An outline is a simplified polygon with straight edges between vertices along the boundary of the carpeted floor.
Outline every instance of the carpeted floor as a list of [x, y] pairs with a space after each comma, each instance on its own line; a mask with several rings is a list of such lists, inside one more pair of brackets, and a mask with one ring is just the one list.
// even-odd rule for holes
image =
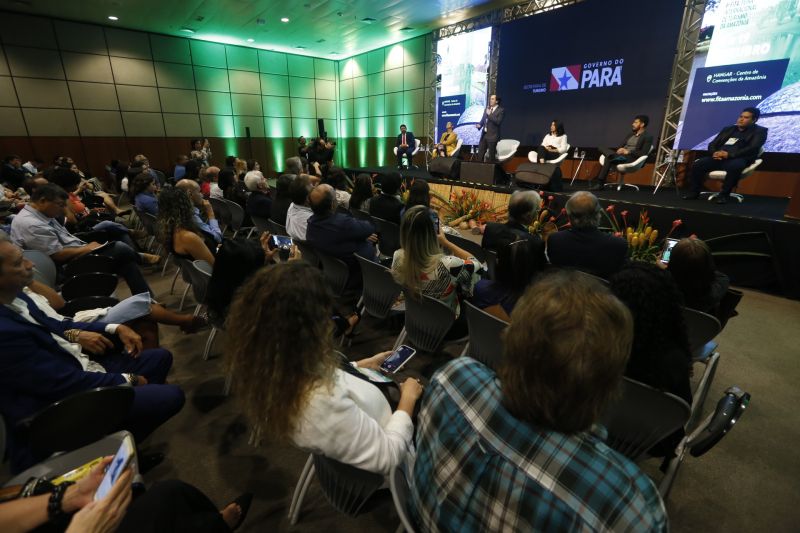
[[[793, 447], [800, 439], [796, 407], [800, 402], [797, 384], [800, 379], [800, 302], [747, 291], [739, 307], [740, 316], [731, 320], [719, 339], [722, 357], [706, 410], [711, 409], [727, 386], [735, 384], [752, 393], [753, 401], [738, 425], [719, 445], [702, 458], [687, 457], [679, 473], [667, 506], [673, 531], [795, 531], [800, 517], [800, 461]], [[338, 514], [328, 505], [315, 482], [311, 485], [297, 525], [290, 526], [286, 517], [291, 495], [307, 455], [289, 445], [265, 441], [256, 447], [249, 445], [250, 427], [237, 406], [235, 392], [228, 398], [221, 396], [224, 382], [221, 361], [226, 339], [220, 335], [208, 362], [200, 358], [208, 332], [185, 336], [175, 328], [162, 327], [162, 344], [174, 351], [175, 363], [171, 379], [184, 387], [188, 398], [185, 409], [142, 444], [146, 451], [162, 450], [167, 453], [167, 460], [148, 474], [147, 482], [176, 477], [198, 486], [221, 507], [245, 490], [257, 494], [243, 531], [394, 531], [399, 523], [388, 493], [377, 498], [362, 515], [352, 519]], [[353, 359], [389, 348], [401, 325], [367, 320], [352, 347], [344, 351]], [[183, 285], [179, 279], [174, 296], [168, 296], [170, 277], [148, 276], [160, 300], [175, 309]], [[417, 357], [410, 362], [410, 374], [427, 375], [447, 358]], [[656, 463], [643, 465], [648, 473], [657, 473]], [[447, 351], [456, 355], [461, 347], [454, 347]]]

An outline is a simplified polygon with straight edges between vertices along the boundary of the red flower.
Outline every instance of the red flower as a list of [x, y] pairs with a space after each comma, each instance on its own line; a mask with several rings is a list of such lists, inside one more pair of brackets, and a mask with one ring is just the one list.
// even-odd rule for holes
[[554, 200], [554, 196], [550, 195], [547, 198], [548, 202], [552, 202]]
[[673, 221], [672, 225], [673, 229], [677, 228], [678, 226], [682, 225], [682, 221], [681, 219], [677, 219]]
[[620, 232], [614, 232], [614, 237], [622, 237], [622, 233]]
[[614, 213], [615, 209], [615, 205], [611, 204], [606, 209], [606, 211], [610, 213]]
[[559, 214], [559, 217], [565, 215], [566, 213], [566, 208], [562, 208]]

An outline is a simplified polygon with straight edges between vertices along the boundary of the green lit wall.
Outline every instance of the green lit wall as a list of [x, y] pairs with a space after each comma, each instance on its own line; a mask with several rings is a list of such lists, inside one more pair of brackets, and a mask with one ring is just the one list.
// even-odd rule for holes
[[[317, 133], [317, 118], [323, 118], [329, 135], [338, 139], [337, 164], [351, 166], [390, 164], [393, 140], [403, 122], [419, 137], [427, 135], [427, 100], [432, 82], [430, 35], [419, 37], [340, 61], [308, 57], [244, 47], [29, 16], [4, 13], [5, 29], [0, 38], [0, 138], [41, 139], [39, 146], [45, 146], [46, 139], [61, 138], [65, 149], [75, 153], [73, 146], [82, 146], [91, 165], [106, 160], [100, 139], [111, 139], [119, 152], [123, 144], [131, 155], [144, 150], [162, 166], [170, 164], [176, 154], [188, 151], [187, 138], [210, 137], [216, 157], [242, 152], [247, 127], [256, 146], [250, 153], [260, 153], [270, 167], [293, 154], [294, 139], [301, 135], [312, 136]], [[32, 149], [5, 144], [26, 156]], [[142, 142], [161, 139], [164, 148]]]
[[[17, 15], [5, 15], [0, 58], [0, 136], [69, 137], [220, 137], [225, 146], [215, 146], [218, 154], [235, 153], [236, 138], [243, 138], [248, 127], [252, 138], [293, 138], [317, 133], [316, 118], [323, 118], [330, 133], [335, 132], [337, 116], [336, 61], [85, 24]], [[287, 155], [274, 152], [273, 161], [282, 161]]]
[[404, 124], [425, 142], [424, 138], [428, 133], [428, 113], [427, 102], [431, 95], [432, 75], [430, 36], [423, 36], [346, 59], [338, 62], [339, 86], [339, 138], [355, 140], [347, 143], [347, 153], [342, 156], [352, 166], [378, 165], [391, 164], [392, 150], [400, 124]]

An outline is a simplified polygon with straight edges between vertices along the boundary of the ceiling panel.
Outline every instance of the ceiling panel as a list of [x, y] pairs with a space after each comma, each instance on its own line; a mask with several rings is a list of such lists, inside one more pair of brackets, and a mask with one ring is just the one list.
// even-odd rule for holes
[[[379, 2], [371, 0], [175, 0], [168, 2], [161, 0], [111, 1], [107, 0], [0, 0], [0, 9], [48, 16], [67, 20], [99, 24], [228, 44], [234, 44], [324, 58], [341, 59], [424, 34], [442, 26], [468, 19], [488, 11], [516, 3], [520, 0], [390, 0]], [[28, 32], [14, 32], [14, 25], [10, 25], [10, 41], [22, 45]], [[52, 29], [39, 34], [45, 45], [52, 39]], [[58, 24], [59, 39], [66, 34], [72, 36], [63, 24]], [[224, 56], [212, 52], [210, 59], [215, 64], [224, 60]], [[159, 54], [154, 42], [153, 52], [158, 60], [175, 61]], [[114, 23], [108, 19], [109, 14], [119, 18]], [[79, 48], [96, 44], [85, 42]], [[187, 33], [184, 28], [194, 30], [193, 34]], [[80, 39], [69, 39], [81, 44]], [[285, 16], [290, 22], [281, 22]]]

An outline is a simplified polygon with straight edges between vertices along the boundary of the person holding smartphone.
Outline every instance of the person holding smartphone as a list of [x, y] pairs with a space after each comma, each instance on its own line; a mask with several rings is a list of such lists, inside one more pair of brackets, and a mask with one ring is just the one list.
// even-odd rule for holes
[[[230, 344], [226, 354], [226, 363], [232, 378], [232, 383], [247, 415], [275, 438], [286, 440], [301, 448], [367, 471], [386, 475], [404, 461], [412, 446], [414, 408], [422, 393], [422, 385], [415, 379], [410, 378], [401, 383], [399, 404], [394, 412], [378, 387], [342, 369], [339, 356], [332, 345], [333, 301], [324, 278], [318, 269], [303, 261], [291, 261], [259, 270], [239, 290], [227, 316], [226, 331], [235, 342]], [[357, 362], [357, 366], [377, 370], [391, 352], [383, 352]]]

